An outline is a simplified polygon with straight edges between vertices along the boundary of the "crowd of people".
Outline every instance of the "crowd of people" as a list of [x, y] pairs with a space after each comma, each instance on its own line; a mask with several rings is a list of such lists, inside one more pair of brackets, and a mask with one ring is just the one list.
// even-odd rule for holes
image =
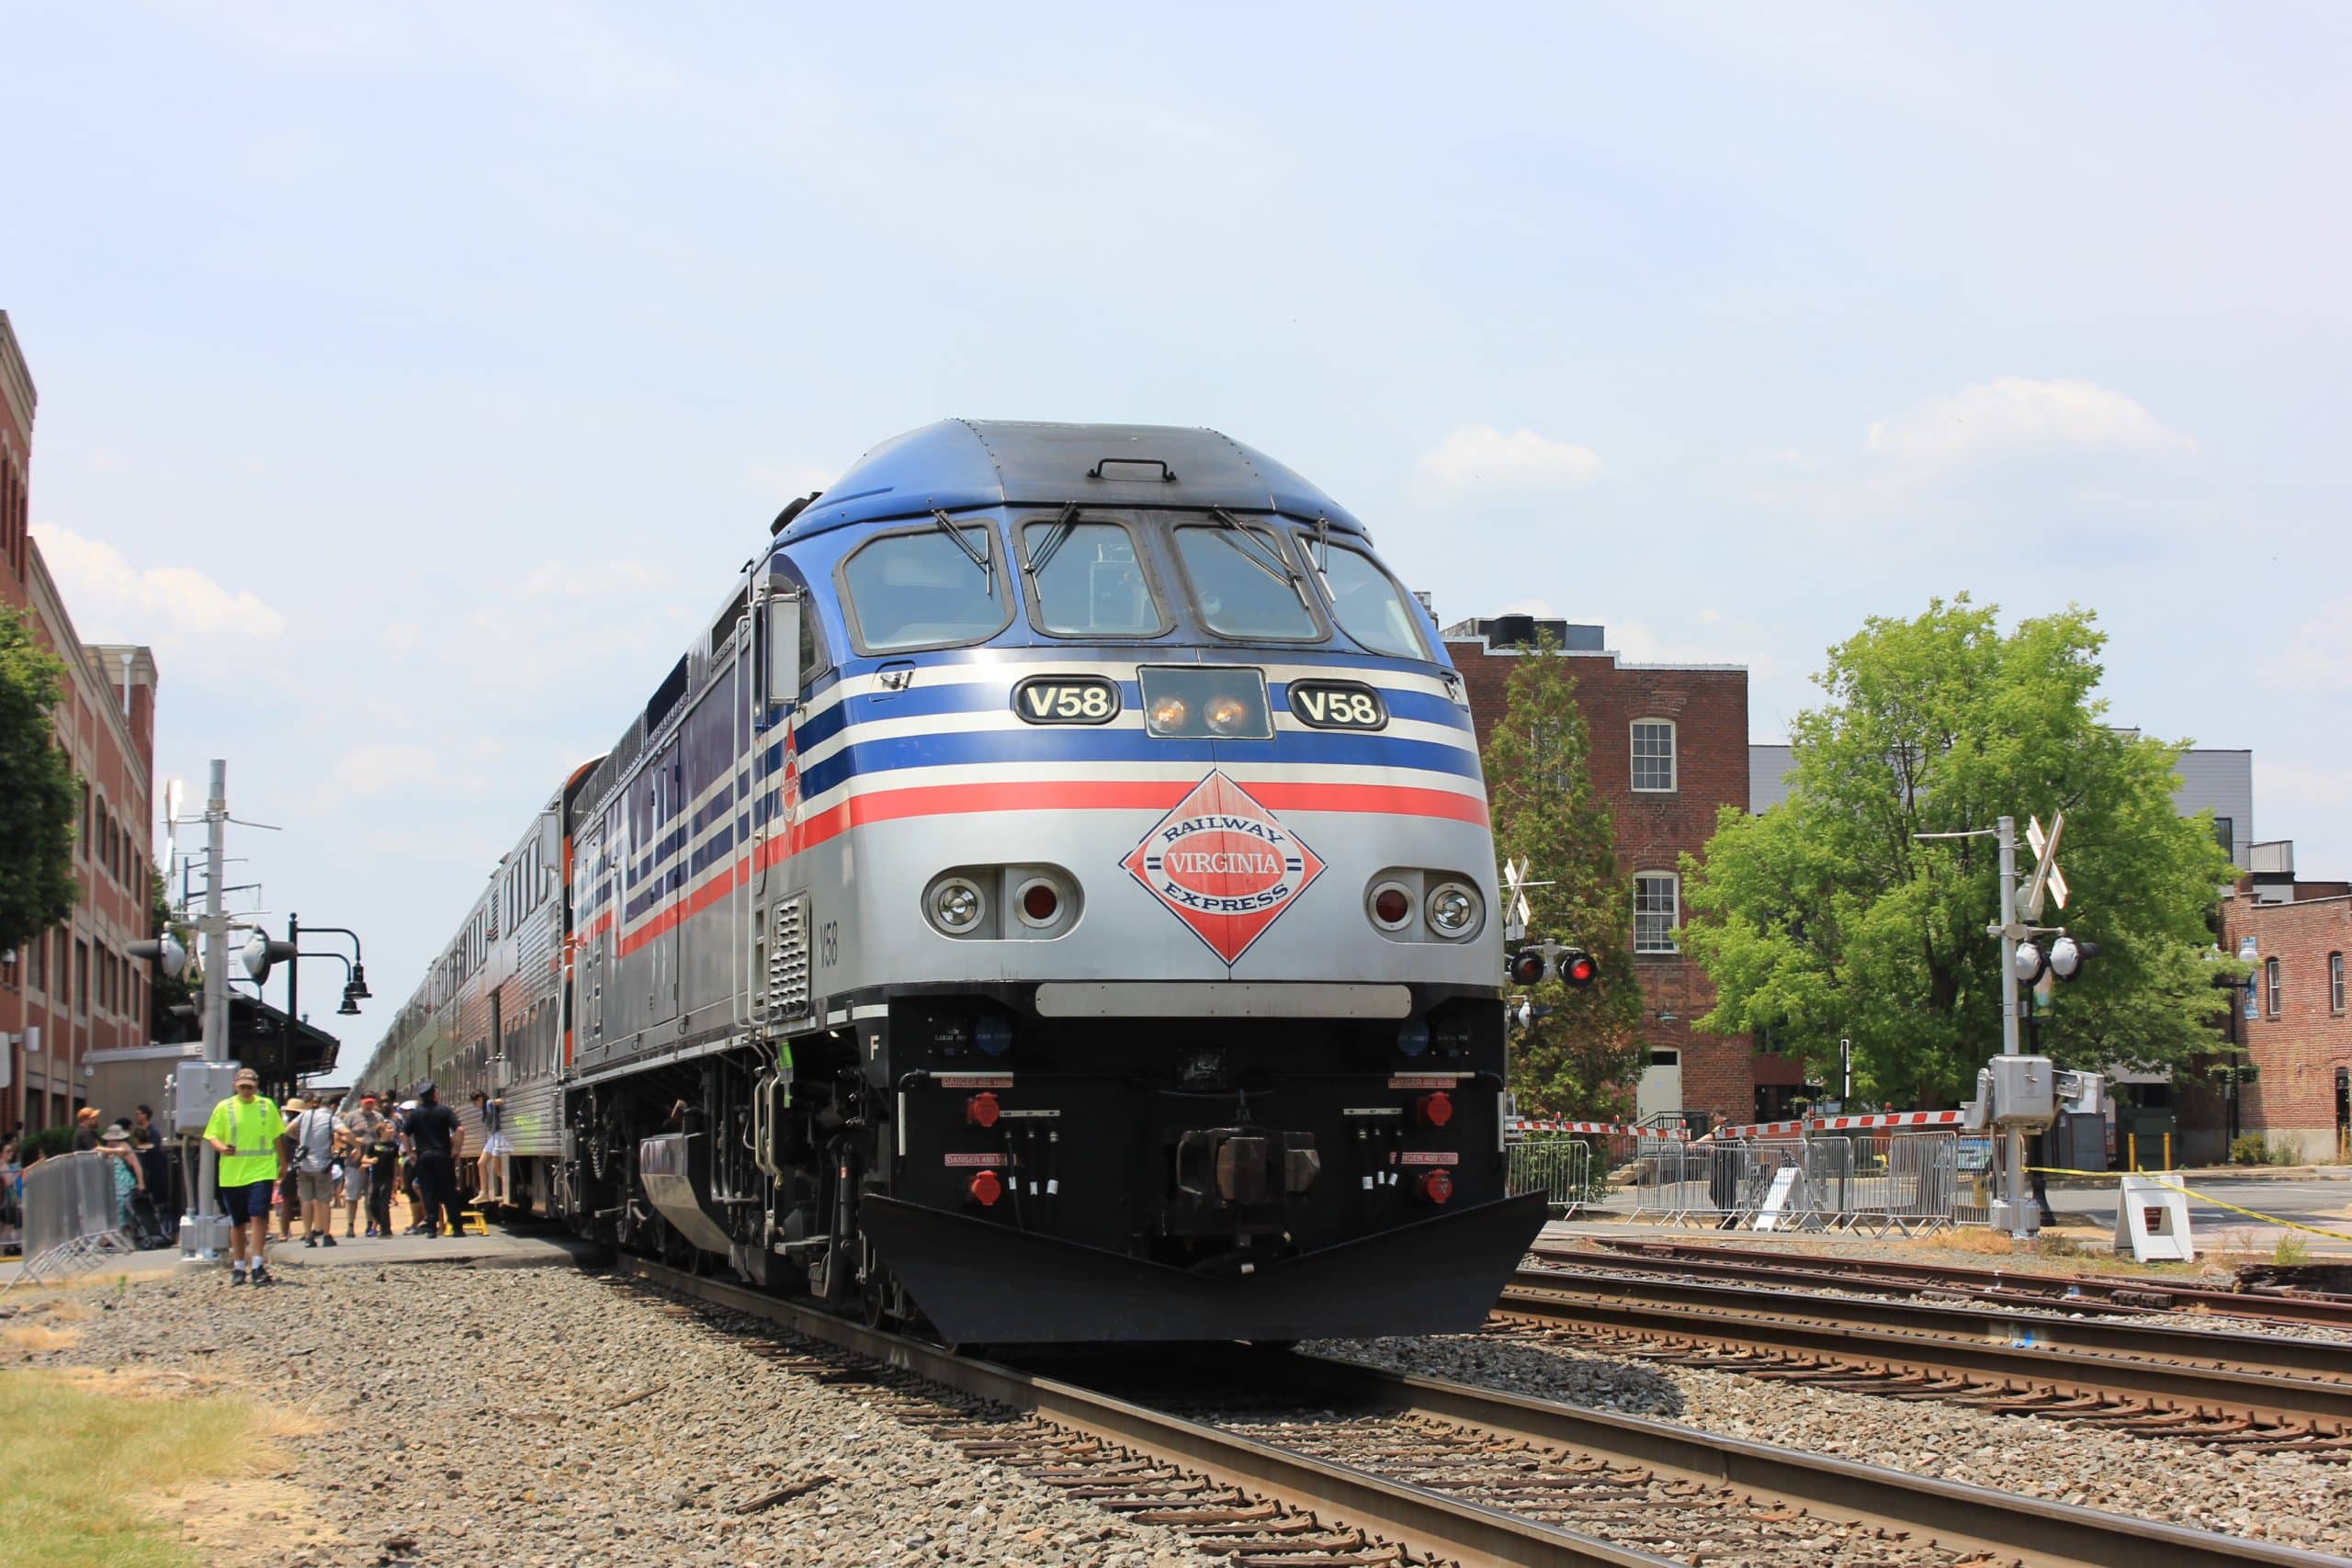
[[[335, 1220], [341, 1210], [342, 1239], [359, 1239], [363, 1209], [366, 1238], [455, 1235], [461, 1232], [463, 1199], [458, 1164], [464, 1152], [465, 1127], [430, 1079], [419, 1084], [412, 1098], [393, 1103], [371, 1089], [345, 1097], [290, 1098], [281, 1109], [261, 1094], [258, 1076], [248, 1070], [237, 1075], [234, 1096], [216, 1105], [203, 1134], [220, 1156], [218, 1192], [232, 1226], [232, 1283], [269, 1283], [266, 1247], [272, 1239], [290, 1243], [299, 1222], [305, 1247], [338, 1247]], [[477, 1091], [473, 1098], [492, 1146], [479, 1156], [477, 1180], [484, 1203], [506, 1201], [502, 1099]], [[407, 1224], [396, 1230], [395, 1200], [405, 1200]], [[277, 1222], [275, 1239], [268, 1231], [273, 1213]]]
[[[293, 1241], [298, 1224], [305, 1247], [336, 1247], [338, 1210], [342, 1238], [369, 1237], [455, 1235], [462, 1230], [463, 1194], [458, 1162], [465, 1153], [466, 1128], [429, 1079], [398, 1103], [372, 1090], [290, 1098], [281, 1107], [261, 1093], [259, 1075], [249, 1068], [236, 1074], [233, 1094], [214, 1106], [202, 1134], [219, 1156], [215, 1190], [232, 1225], [232, 1284], [269, 1283], [266, 1247]], [[178, 1184], [150, 1107], [107, 1125], [97, 1106], [77, 1111], [71, 1149], [110, 1156], [121, 1225], [141, 1246], [170, 1246]], [[473, 1184], [482, 1204], [510, 1202], [503, 1099], [477, 1090], [472, 1096], [486, 1145], [476, 1156]], [[38, 1150], [20, 1162], [18, 1138], [0, 1139], [0, 1248], [14, 1245], [22, 1224], [23, 1168], [42, 1157]]]

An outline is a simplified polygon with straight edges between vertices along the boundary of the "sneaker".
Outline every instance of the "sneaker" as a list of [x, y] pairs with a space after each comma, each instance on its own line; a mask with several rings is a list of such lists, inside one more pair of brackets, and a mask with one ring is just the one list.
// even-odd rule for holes
[[319, 1245], [318, 1238], [315, 1235], [306, 1235], [303, 1239], [303, 1244], [306, 1247], [314, 1248]]
[[256, 1268], [251, 1270], [251, 1282], [256, 1286], [275, 1284], [274, 1278], [266, 1268]]
[[323, 1246], [329, 1247], [335, 1247], [338, 1244], [333, 1233], [329, 1232], [323, 1235], [321, 1239]]
[[232, 1286], [242, 1286], [247, 1283], [247, 1275], [246, 1270], [232, 1269], [231, 1281]]

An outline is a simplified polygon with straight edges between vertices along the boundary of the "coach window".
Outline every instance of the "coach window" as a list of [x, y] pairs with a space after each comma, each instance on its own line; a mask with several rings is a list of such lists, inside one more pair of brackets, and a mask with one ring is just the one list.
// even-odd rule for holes
[[1306, 547], [1316, 553], [1340, 629], [1368, 651], [1397, 657], [1426, 660], [1430, 656], [1421, 634], [1418, 606], [1372, 558], [1351, 547], [1334, 543]]
[[1125, 524], [1067, 516], [1028, 520], [1020, 530], [1022, 566], [1027, 582], [1032, 616], [1037, 629], [1050, 636], [1132, 637], [1157, 636], [1168, 629], [1167, 618], [1149, 580], [1135, 536]]
[[1631, 728], [1632, 787], [1635, 792], [1669, 793], [1676, 791], [1676, 727], [1672, 720], [1647, 718], [1634, 720]]
[[1326, 636], [1281, 538], [1263, 527], [1230, 521], [1214, 525], [1190, 525], [1175, 530], [1176, 550], [1201, 623], [1216, 636], [1249, 641], [1321, 641]]
[[1011, 621], [1012, 601], [993, 529], [984, 524], [951, 524], [943, 522], [876, 537], [859, 547], [840, 568], [840, 577], [854, 637], [865, 652], [879, 652], [949, 647], [986, 640], [1002, 631]]
[[1673, 953], [1679, 951], [1674, 933], [1679, 922], [1679, 877], [1674, 873], [1640, 873], [1634, 877], [1634, 951], [1638, 953]]

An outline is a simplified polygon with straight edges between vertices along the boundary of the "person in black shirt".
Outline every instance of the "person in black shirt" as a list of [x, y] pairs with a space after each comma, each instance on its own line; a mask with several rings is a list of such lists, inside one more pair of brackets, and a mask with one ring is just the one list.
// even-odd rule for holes
[[437, 1235], [445, 1213], [450, 1235], [462, 1233], [454, 1162], [462, 1150], [465, 1132], [456, 1114], [437, 1100], [437, 1086], [429, 1078], [419, 1085], [416, 1091], [416, 1109], [408, 1114], [404, 1133], [416, 1157], [418, 1184], [424, 1199], [424, 1235]]
[[391, 1236], [391, 1200], [400, 1181], [401, 1155], [390, 1122], [379, 1122], [373, 1135], [361, 1150], [369, 1176], [367, 1190], [369, 1217], [369, 1236], [385, 1237]]

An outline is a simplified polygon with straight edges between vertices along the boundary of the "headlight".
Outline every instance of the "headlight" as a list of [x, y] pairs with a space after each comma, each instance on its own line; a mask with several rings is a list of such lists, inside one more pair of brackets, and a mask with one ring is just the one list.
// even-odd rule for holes
[[1230, 695], [1220, 695], [1211, 699], [1206, 706], [1205, 718], [1211, 728], [1222, 734], [1232, 734], [1250, 724], [1251, 716], [1250, 706], [1238, 697]]
[[1465, 936], [1476, 929], [1481, 917], [1481, 902], [1476, 890], [1462, 883], [1443, 883], [1431, 891], [1427, 899], [1427, 919], [1431, 929], [1441, 936], [1451, 939]]
[[1150, 727], [1157, 731], [1177, 731], [1182, 728], [1189, 716], [1189, 706], [1182, 698], [1171, 694], [1156, 698], [1149, 705], [1148, 715]]
[[950, 934], [960, 934], [975, 928], [980, 922], [985, 908], [983, 894], [976, 884], [965, 878], [954, 877], [942, 882], [933, 890], [928, 912], [933, 923], [940, 930]]

